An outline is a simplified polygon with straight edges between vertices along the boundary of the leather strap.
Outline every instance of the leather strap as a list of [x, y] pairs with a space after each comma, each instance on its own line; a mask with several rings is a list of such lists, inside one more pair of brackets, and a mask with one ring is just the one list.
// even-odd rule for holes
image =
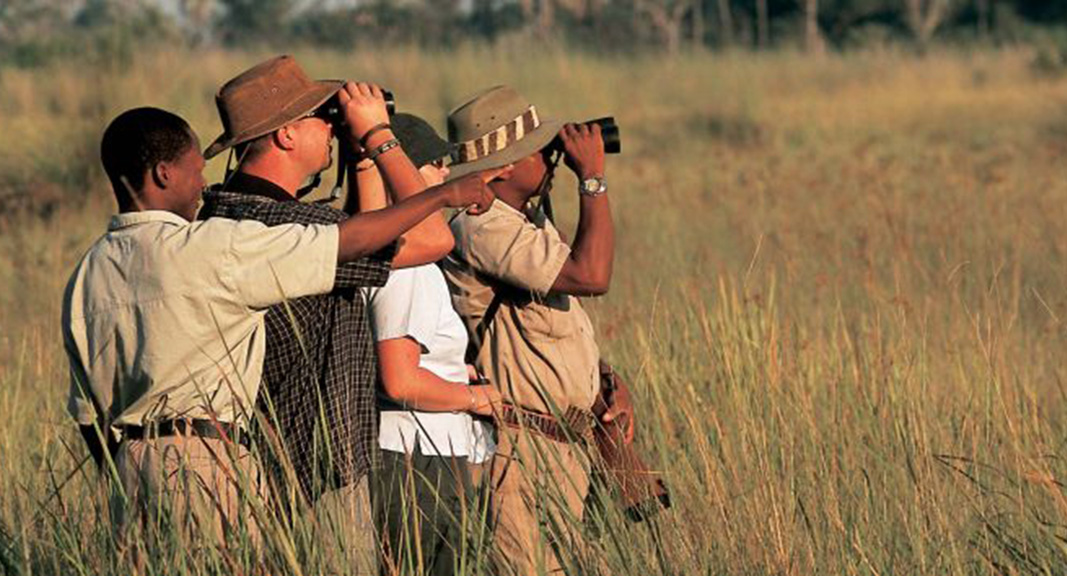
[[234, 441], [246, 447], [249, 445], [248, 434], [231, 423], [219, 422], [201, 419], [177, 419], [175, 420], [165, 420], [152, 423], [147, 426], [125, 425], [119, 427], [123, 434], [123, 438], [135, 440], [178, 436], [195, 436], [226, 441]]
[[560, 419], [553, 415], [523, 408], [512, 404], [504, 404], [495, 416], [499, 423], [515, 429], [527, 429], [537, 433], [549, 439], [559, 442], [567, 442], [587, 439], [596, 425], [596, 418], [592, 413], [572, 406], [565, 411]]

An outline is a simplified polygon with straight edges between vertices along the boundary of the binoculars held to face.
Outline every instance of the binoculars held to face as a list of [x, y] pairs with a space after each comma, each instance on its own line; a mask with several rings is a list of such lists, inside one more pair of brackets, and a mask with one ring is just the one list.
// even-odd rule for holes
[[[604, 144], [604, 151], [608, 154], [616, 154], [621, 153], [621, 138], [619, 128], [615, 121], [614, 117], [609, 116], [579, 123], [586, 125], [599, 125], [601, 130], [601, 137]], [[563, 152], [564, 148], [562, 142], [558, 136], [547, 146], [551, 151], [556, 152], [556, 151]]]
[[[315, 116], [319, 117], [335, 126], [339, 126], [345, 123], [344, 113], [340, 103], [339, 95], [335, 94], [316, 110]], [[396, 110], [395, 99], [392, 92], [384, 88], [381, 90], [385, 103], [387, 112], [389, 116], [394, 115]]]

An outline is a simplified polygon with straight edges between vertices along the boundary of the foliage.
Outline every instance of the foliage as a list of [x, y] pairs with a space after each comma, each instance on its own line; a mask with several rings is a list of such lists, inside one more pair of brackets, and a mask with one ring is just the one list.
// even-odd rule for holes
[[[608, 514], [597, 540], [611, 574], [1058, 574], [1066, 572], [1064, 407], [1067, 238], [1062, 232], [1067, 119], [1061, 104], [1067, 79], [1034, 75], [1030, 50], [929, 52], [922, 58], [897, 51], [865, 51], [816, 59], [793, 53], [682, 54], [677, 58], [593, 56], [507, 45], [440, 53], [413, 50], [297, 53], [315, 76], [374, 78], [395, 90], [400, 108], [424, 115], [441, 128], [445, 110], [479, 87], [510, 82], [556, 118], [588, 118], [612, 112], [621, 123], [625, 154], [608, 160], [618, 247], [612, 290], [605, 298], [588, 301], [604, 353], [632, 382], [639, 415], [638, 445], [672, 488], [676, 507], [649, 525], [629, 525]], [[106, 500], [95, 471], [85, 470], [49, 496], [85, 454], [64, 406], [68, 379], [58, 326], [61, 292], [72, 265], [101, 232], [113, 207], [92, 149], [106, 120], [125, 107], [152, 103], [186, 116], [204, 141], [220, 130], [211, 95], [222, 82], [263, 54], [169, 51], [136, 55], [127, 67], [90, 68], [72, 61], [37, 70], [4, 69], [0, 129], [19, 145], [0, 158], [0, 174], [52, 179], [65, 201], [47, 218], [16, 217], [0, 220], [0, 564], [0, 571], [24, 574], [130, 574], [135, 560], [116, 552], [105, 518]], [[186, 548], [165, 542], [148, 555], [153, 574], [242, 573], [249, 565], [244, 552]], [[322, 573], [322, 542], [308, 525], [270, 538], [269, 573]], [[563, 231], [573, 232], [576, 210], [573, 177], [559, 175], [554, 198]], [[209, 164], [209, 182], [221, 177], [224, 159]], [[568, 553], [576, 574], [596, 571]]]
[[[341, 2], [318, 0], [8, 0], [0, 5], [0, 63], [31, 66], [62, 58], [82, 57], [77, 47], [116, 34], [116, 27], [135, 44], [154, 44], [165, 31], [164, 39], [195, 46], [266, 47], [277, 50], [299, 45], [339, 49], [408, 45], [448, 49], [467, 43], [508, 41], [513, 37], [535, 37], [544, 43], [565, 40], [571, 45], [598, 52], [631, 53], [637, 51], [735, 47], [765, 48], [807, 46], [809, 50], [826, 45], [839, 50], [909, 43], [925, 49], [932, 41], [1016, 43], [1029, 41], [1028, 29], [1067, 27], [1067, 3], [1030, 0], [479, 0], [467, 3], [460, 0], [376, 0]], [[810, 27], [802, 25], [811, 10]]]

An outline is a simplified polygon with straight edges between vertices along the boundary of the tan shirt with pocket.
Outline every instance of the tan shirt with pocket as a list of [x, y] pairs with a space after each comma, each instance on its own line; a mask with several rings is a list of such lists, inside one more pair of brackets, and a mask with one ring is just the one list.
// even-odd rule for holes
[[143, 211], [113, 216], [107, 233], [95, 242], [76, 267], [65, 291], [62, 328], [72, 376], [68, 410], [81, 425], [93, 424], [99, 409], [113, 425], [145, 425], [153, 421], [181, 418], [216, 419], [225, 422], [241, 421], [251, 410], [259, 389], [265, 352], [264, 318], [268, 307], [290, 298], [329, 292], [333, 289], [339, 240], [337, 225], [290, 225], [268, 227], [258, 222], [215, 218], [191, 223], [166, 211]]
[[503, 294], [501, 304], [487, 330], [474, 365], [499, 386], [506, 400], [530, 409], [549, 413], [552, 403], [560, 412], [572, 407], [590, 409], [599, 389], [599, 352], [590, 320], [576, 297], [550, 290], [570, 253], [570, 249], [553, 225], [541, 216], [532, 219], [498, 199], [485, 214], [477, 216], [461, 213], [450, 224], [457, 243], [454, 251], [442, 262], [455, 308], [466, 324], [470, 334], [474, 334], [493, 298], [495, 289]]

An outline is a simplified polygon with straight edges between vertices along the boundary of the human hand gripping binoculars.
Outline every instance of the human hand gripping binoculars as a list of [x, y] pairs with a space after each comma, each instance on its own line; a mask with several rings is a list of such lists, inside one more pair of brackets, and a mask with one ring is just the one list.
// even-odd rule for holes
[[[583, 122], [581, 124], [590, 125], [595, 124], [600, 127], [605, 154], [621, 154], [621, 137], [618, 125], [612, 115]], [[317, 115], [336, 127], [343, 126], [345, 122], [344, 114], [338, 94], [333, 94], [317, 111]], [[329, 202], [335, 200], [341, 196], [345, 175], [347, 171], [348, 154], [342, 147], [341, 156], [338, 162], [337, 180], [329, 196], [321, 201]], [[396, 112], [396, 103], [394, 95], [389, 89], [381, 88], [382, 93], [388, 115], [393, 116]], [[554, 152], [563, 152], [564, 148], [561, 140], [558, 136], [549, 143], [548, 148]]]
[[[604, 151], [608, 154], [616, 154], [621, 153], [621, 138], [619, 128], [613, 116], [608, 116], [578, 123], [586, 125], [599, 125], [601, 130], [601, 137], [604, 144]], [[562, 152], [564, 148], [561, 140], [558, 136], [549, 144], [549, 148], [553, 151], [558, 151]]]
[[[345, 124], [345, 119], [338, 93], [332, 96], [316, 110], [316, 116], [320, 117], [335, 126], [340, 126]], [[388, 115], [393, 116], [396, 111], [396, 105], [394, 96], [392, 92], [383, 88], [381, 90]]]
[[[344, 144], [346, 138], [339, 138], [341, 144], [337, 165], [337, 174], [336, 181], [329, 196], [316, 202], [332, 202], [341, 197], [351, 153]], [[343, 110], [340, 102], [339, 93], [336, 93], [316, 110], [316, 115], [325, 120], [335, 127], [335, 134], [337, 134], [336, 128], [346, 124]], [[388, 115], [393, 116], [396, 111], [395, 97], [391, 91], [383, 88], [381, 90]], [[318, 186], [316, 181], [312, 186]]]

